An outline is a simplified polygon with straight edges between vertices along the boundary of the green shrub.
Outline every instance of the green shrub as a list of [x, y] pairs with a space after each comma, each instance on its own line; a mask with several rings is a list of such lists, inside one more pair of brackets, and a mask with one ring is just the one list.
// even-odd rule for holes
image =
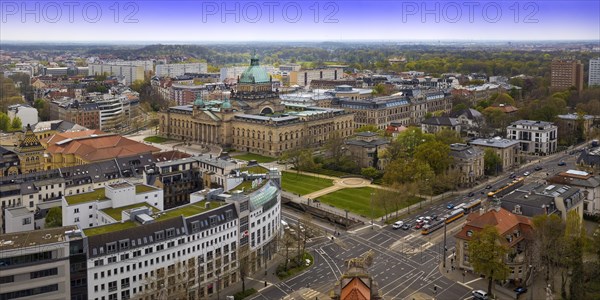
[[242, 292], [243, 291], [237, 292], [239, 293], [234, 294], [234, 299], [237, 300], [241, 300], [247, 297], [256, 293], [257, 292], [254, 288], [250, 288]]

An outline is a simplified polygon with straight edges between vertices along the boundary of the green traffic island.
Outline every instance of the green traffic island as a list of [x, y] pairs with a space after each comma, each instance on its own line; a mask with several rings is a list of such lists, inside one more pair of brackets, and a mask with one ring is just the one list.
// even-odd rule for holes
[[237, 300], [241, 300], [246, 298], [258, 292], [257, 291], [257, 290], [253, 288], [249, 288], [251, 289], [246, 289], [245, 291], [241, 291], [237, 293], [234, 294], [234, 299]]
[[258, 163], [269, 163], [277, 160], [278, 159], [272, 157], [264, 156], [258, 154], [248, 153], [244, 153], [246, 154], [234, 155], [233, 158], [248, 161], [254, 160]]
[[297, 259], [298, 257], [291, 258], [286, 266], [285, 261], [278, 266], [276, 272], [277, 275], [280, 280], [284, 280], [288, 278], [292, 277], [311, 267], [314, 263], [314, 257], [307, 252], [305, 252], [301, 260]]
[[144, 138], [145, 143], [146, 142], [155, 143], [163, 143], [169, 140], [169, 139], [163, 137], [157, 136], [151, 136]]

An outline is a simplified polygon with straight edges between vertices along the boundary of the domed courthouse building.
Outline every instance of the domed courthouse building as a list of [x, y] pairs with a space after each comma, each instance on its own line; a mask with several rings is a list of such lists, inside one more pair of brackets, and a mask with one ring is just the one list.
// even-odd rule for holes
[[336, 109], [297, 105], [286, 106], [279, 97], [278, 90], [273, 89], [272, 79], [260, 65], [257, 58], [253, 57], [249, 66], [238, 79], [236, 90], [232, 90], [230, 99], [205, 101], [199, 95], [193, 105], [176, 106], [159, 113], [159, 129], [162, 136], [187, 142], [218, 145], [224, 148], [229, 148], [268, 156], [277, 157], [288, 150], [320, 146], [325, 144], [334, 132], [338, 132], [340, 136], [344, 138], [352, 135], [354, 127], [354, 115], [341, 109]]

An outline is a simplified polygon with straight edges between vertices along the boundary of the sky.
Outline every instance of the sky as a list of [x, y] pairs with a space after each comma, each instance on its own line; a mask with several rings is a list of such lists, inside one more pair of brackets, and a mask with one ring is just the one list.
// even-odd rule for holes
[[430, 1], [426, 0], [402, 1], [356, 1], [352, 0], [334, 1], [305, 0], [295, 1], [198, 1], [157, 1], [153, 0], [135, 1], [106, 0], [102, 1], [18, 1], [2, 0], [1, 5], [0, 41], [59, 42], [63, 41], [80, 42], [149, 42], [153, 43], [226, 41], [344, 41], [363, 40], [386, 41], [439, 40], [485, 41], [560, 40], [587, 40], [600, 41], [600, 1], [529, 1], [509, 0], [487, 1], [468, 0], [462, 1]]

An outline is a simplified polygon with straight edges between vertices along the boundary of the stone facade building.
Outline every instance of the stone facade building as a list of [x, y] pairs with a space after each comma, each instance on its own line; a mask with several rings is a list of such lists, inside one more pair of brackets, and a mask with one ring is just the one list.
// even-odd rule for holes
[[353, 135], [354, 116], [344, 110], [297, 105], [286, 107], [278, 97], [278, 91], [272, 89], [272, 79], [259, 64], [258, 59], [252, 58], [250, 67], [239, 77], [236, 91], [232, 91], [231, 99], [204, 101], [199, 95], [193, 105], [171, 107], [167, 111], [159, 113], [161, 135], [183, 141], [219, 145], [226, 148], [232, 147], [238, 150], [271, 156], [279, 156], [284, 152], [298, 147], [317, 146], [323, 145], [334, 131], [338, 131], [343, 138]]

